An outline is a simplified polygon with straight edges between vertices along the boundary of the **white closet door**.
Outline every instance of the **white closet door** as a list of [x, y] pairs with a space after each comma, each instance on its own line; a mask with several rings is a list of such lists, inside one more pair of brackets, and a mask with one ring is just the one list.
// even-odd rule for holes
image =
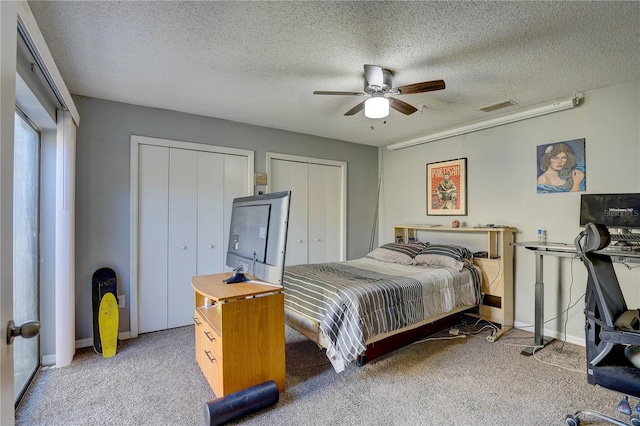
[[138, 255], [139, 263], [138, 279], [139, 297], [139, 332], [143, 333], [167, 328], [167, 254], [168, 202], [169, 160], [169, 149], [164, 147], [140, 145], [139, 149], [138, 170], [139, 189], [138, 194], [138, 228], [139, 234], [138, 245], [139, 251]]
[[308, 263], [336, 262], [341, 260], [341, 242], [340, 227], [342, 203], [341, 192], [341, 171], [339, 167], [334, 166], [314, 164], [310, 163], [309, 168], [308, 190], [309, 194], [309, 230], [308, 240], [309, 238]]
[[226, 252], [224, 231], [224, 210], [223, 206], [224, 194], [224, 154], [200, 152], [198, 156], [198, 169], [197, 237], [197, 276], [224, 272], [224, 257]]
[[287, 244], [286, 261], [286, 265], [291, 265], [304, 264], [308, 263], [308, 205], [309, 201], [308, 178], [308, 164], [305, 163], [273, 159], [271, 163], [270, 191], [274, 192], [291, 190], [291, 197]]
[[[232, 205], [234, 198], [242, 197], [250, 195], [247, 188], [249, 187], [247, 180], [248, 172], [248, 164], [245, 157], [233, 155], [225, 155], [224, 160], [224, 220], [223, 241], [224, 246], [222, 262], [226, 264], [226, 256], [231, 218]], [[229, 271], [232, 269], [225, 266], [225, 271]]]
[[131, 313], [132, 335], [192, 324], [194, 302], [191, 282], [192, 276], [224, 272], [226, 252], [232, 202], [234, 198], [249, 195], [251, 186], [249, 180], [253, 175], [253, 151], [138, 136], [132, 136], [131, 143], [133, 163], [131, 184], [132, 204], [131, 237], [132, 248], [131, 287]]
[[197, 211], [198, 151], [171, 148], [170, 152], [169, 173], [169, 215], [168, 238], [168, 291], [166, 296], [168, 300], [167, 323], [168, 329], [191, 324], [193, 311], [193, 290], [191, 286], [191, 280], [196, 270], [196, 259]]

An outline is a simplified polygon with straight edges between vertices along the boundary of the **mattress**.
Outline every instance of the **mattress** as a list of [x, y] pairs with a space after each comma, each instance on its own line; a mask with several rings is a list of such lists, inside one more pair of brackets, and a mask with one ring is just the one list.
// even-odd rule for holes
[[453, 311], [462, 306], [475, 305], [479, 303], [481, 279], [479, 269], [472, 265], [465, 266], [461, 271], [445, 267], [434, 268], [422, 266], [406, 265], [382, 262], [368, 257], [344, 262], [289, 266], [285, 269], [283, 283], [285, 291], [285, 318], [288, 323], [294, 319], [299, 326], [301, 320], [308, 322], [301, 327], [311, 331], [306, 336], [311, 338], [317, 329], [316, 343], [327, 349], [327, 354], [337, 372], [342, 370], [347, 364], [354, 361], [366, 348], [366, 342], [375, 338], [419, 323], [430, 317]]

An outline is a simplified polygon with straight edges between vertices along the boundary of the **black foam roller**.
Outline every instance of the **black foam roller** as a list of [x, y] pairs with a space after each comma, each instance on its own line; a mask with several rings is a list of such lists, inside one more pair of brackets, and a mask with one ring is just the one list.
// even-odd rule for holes
[[216, 399], [205, 403], [205, 424], [213, 426], [222, 424], [273, 405], [277, 403], [279, 399], [279, 392], [275, 381], [269, 381]]

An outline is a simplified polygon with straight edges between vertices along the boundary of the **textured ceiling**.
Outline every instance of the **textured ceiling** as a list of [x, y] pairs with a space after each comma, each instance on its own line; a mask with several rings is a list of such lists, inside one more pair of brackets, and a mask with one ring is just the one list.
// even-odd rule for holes
[[[402, 141], [468, 122], [568, 97], [579, 93], [640, 78], [640, 2], [538, 2], [531, 1], [503, 2], [320, 2], [312, 1], [296, 2], [70, 1], [28, 2], [71, 94], [179, 111], [376, 146]], [[420, 109], [409, 117], [393, 110], [385, 120], [366, 119], [362, 112], [346, 118], [343, 114], [364, 99], [352, 96], [313, 96], [313, 90], [363, 91], [363, 64], [377, 64], [394, 72], [394, 86], [438, 79], [446, 80], [446, 90], [398, 97]], [[517, 103], [513, 106], [486, 114], [479, 108], [508, 99]]]

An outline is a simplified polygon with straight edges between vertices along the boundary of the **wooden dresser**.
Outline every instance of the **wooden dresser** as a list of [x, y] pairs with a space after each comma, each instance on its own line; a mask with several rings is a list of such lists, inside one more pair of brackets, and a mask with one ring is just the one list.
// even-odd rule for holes
[[[222, 280], [228, 278], [229, 273], [193, 277], [192, 286], [195, 292], [195, 340], [196, 360], [216, 396], [221, 397], [270, 380], [275, 381], [281, 393], [285, 388], [284, 296], [282, 287], [262, 284], [258, 281], [230, 284], [224, 284]], [[205, 307], [205, 297], [211, 301], [211, 307]]]

